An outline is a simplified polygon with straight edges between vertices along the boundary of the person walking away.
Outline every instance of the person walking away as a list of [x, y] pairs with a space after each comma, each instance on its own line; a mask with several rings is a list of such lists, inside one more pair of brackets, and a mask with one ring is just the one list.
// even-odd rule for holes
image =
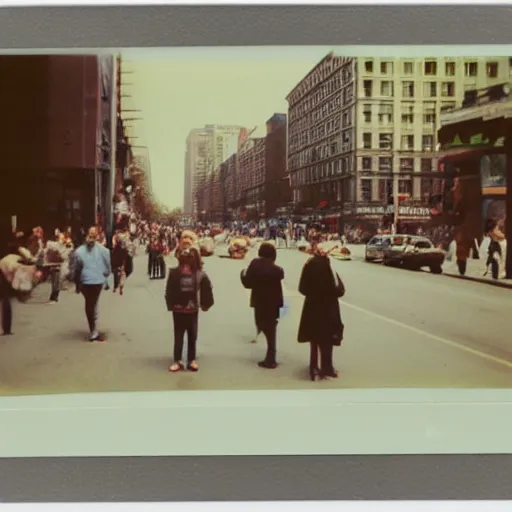
[[500, 271], [500, 264], [503, 259], [503, 253], [501, 245], [505, 239], [505, 236], [499, 225], [498, 221], [494, 219], [487, 219], [485, 223], [485, 235], [489, 237], [490, 241], [488, 249], [488, 255], [486, 263], [487, 269], [483, 276], [487, 275], [489, 267], [491, 270], [492, 278], [496, 280], [499, 279]]
[[132, 272], [133, 264], [130, 253], [130, 247], [132, 243], [130, 239], [130, 233], [125, 231], [126, 232], [117, 232], [113, 239], [112, 260], [112, 269], [114, 276], [114, 282], [113, 291], [115, 294], [119, 288], [120, 295], [123, 295], [125, 281]]
[[276, 357], [277, 334], [276, 333], [280, 310], [283, 306], [282, 282], [284, 278], [284, 270], [275, 263], [277, 256], [276, 247], [271, 243], [265, 242], [259, 247], [258, 255], [241, 274], [241, 280], [244, 287], [251, 290], [250, 306], [254, 309], [254, 313], [257, 335], [261, 332], [265, 335], [267, 343], [266, 358], [258, 363], [260, 367], [268, 369], [275, 369], [278, 365]]
[[343, 297], [345, 293], [345, 287], [338, 274], [332, 269], [327, 249], [320, 244], [313, 243], [313, 255], [305, 264], [302, 270], [299, 285], [299, 291], [305, 298], [300, 321], [298, 336], [298, 343], [310, 343], [310, 359], [309, 366], [310, 378], [314, 381], [317, 377], [324, 378], [337, 378], [338, 374], [333, 365], [333, 346], [340, 346], [343, 339], [344, 326], [340, 314], [339, 298]]
[[200, 369], [196, 361], [196, 348], [198, 332], [198, 320], [199, 310], [206, 312], [214, 305], [213, 291], [211, 281], [202, 268], [202, 263], [199, 252], [196, 248], [182, 249], [178, 257], [178, 266], [170, 269], [166, 283], [165, 298], [167, 309], [173, 313], [174, 333], [174, 341], [173, 362], [169, 368], [169, 372], [176, 372], [186, 369], [182, 357], [185, 332], [187, 335], [187, 369], [195, 372]]
[[61, 286], [61, 269], [66, 257], [66, 251], [64, 235], [60, 231], [59, 229], [55, 229], [54, 236], [54, 240], [48, 241], [46, 248], [46, 254], [45, 263], [48, 265], [51, 285], [51, 291], [49, 299], [49, 304], [57, 304], [58, 302]]
[[98, 242], [98, 231], [96, 227], [91, 227], [88, 232], [85, 243], [76, 250], [75, 275], [76, 291], [83, 294], [85, 302], [85, 312], [89, 328], [89, 341], [104, 341], [104, 336], [99, 333], [96, 328], [98, 313], [98, 303], [101, 292], [111, 272], [111, 259], [109, 250]]

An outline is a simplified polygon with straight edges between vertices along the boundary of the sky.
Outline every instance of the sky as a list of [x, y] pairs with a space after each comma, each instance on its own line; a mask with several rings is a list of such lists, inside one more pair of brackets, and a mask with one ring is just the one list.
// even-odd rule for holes
[[122, 52], [123, 93], [130, 96], [122, 99], [122, 110], [140, 110], [135, 113], [128, 112], [122, 117], [136, 117], [141, 119], [127, 123], [132, 125], [127, 133], [132, 136], [134, 145], [147, 146], [150, 158], [153, 188], [156, 198], [170, 208], [183, 207], [185, 143], [188, 133], [194, 128], [200, 128], [207, 124], [230, 124], [248, 127], [264, 127], [266, 121], [275, 113], [287, 113], [286, 96], [297, 84], [331, 49], [318, 46], [314, 47], [222, 48], [176, 48], [161, 50], [132, 50]]

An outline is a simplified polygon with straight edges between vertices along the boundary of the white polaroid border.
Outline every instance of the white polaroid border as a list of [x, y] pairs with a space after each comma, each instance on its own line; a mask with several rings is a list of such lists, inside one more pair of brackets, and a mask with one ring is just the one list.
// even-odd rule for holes
[[[510, 426], [512, 422], [512, 390], [405, 390], [380, 389], [376, 390], [249, 391], [208, 392], [108, 393], [0, 398], [0, 431], [4, 440], [0, 445], [0, 457], [220, 455], [393, 454], [415, 454], [512, 453]], [[407, 47], [407, 55], [461, 54], [472, 55], [510, 55], [512, 48], [505, 46], [467, 46]], [[405, 48], [372, 46], [371, 54], [403, 55]], [[371, 48], [343, 46], [342, 50], [348, 55], [367, 55]], [[424, 39], [417, 31], [428, 33], [431, 28], [411, 23], [417, 39]], [[297, 38], [289, 44], [303, 44]], [[496, 37], [496, 33], [491, 31], [488, 38]]]
[[153, 503], [149, 502], [133, 503], [72, 503], [0, 504], [0, 512], [172, 512], [276, 512], [310, 512], [313, 508], [320, 512], [337, 512], [341, 510], [345, 512], [492, 512], [509, 512], [512, 508], [512, 501], [464, 501], [459, 501], [272, 501], [262, 501], [198, 502]]

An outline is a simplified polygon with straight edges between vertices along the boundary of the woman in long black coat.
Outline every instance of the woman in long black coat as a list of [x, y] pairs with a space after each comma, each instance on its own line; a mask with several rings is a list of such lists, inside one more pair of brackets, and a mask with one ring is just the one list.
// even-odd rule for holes
[[345, 293], [344, 283], [333, 269], [327, 252], [322, 250], [320, 246], [313, 244], [313, 255], [306, 263], [303, 268], [299, 285], [299, 291], [305, 298], [298, 333], [298, 343], [310, 343], [311, 348], [309, 365], [310, 371], [310, 378], [314, 381], [317, 377], [324, 378], [329, 377], [336, 378], [338, 374], [333, 365], [333, 348], [342, 344], [344, 328], [340, 313], [339, 298], [343, 297]]

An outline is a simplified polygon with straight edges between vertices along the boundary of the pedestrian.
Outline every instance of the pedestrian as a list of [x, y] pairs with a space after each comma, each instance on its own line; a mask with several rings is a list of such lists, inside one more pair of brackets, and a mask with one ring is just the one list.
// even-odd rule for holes
[[257, 336], [262, 332], [266, 336], [267, 346], [266, 358], [258, 363], [260, 367], [268, 369], [275, 369], [278, 365], [276, 358], [277, 332], [277, 327], [280, 311], [283, 306], [283, 299], [282, 282], [284, 278], [284, 270], [276, 264], [277, 252], [274, 244], [265, 241], [259, 248], [258, 257], [252, 260], [247, 269], [242, 271], [241, 280], [244, 287], [251, 290], [250, 307], [254, 309], [254, 314]]
[[183, 360], [183, 349], [185, 332], [187, 336], [187, 369], [195, 372], [199, 370], [196, 358], [196, 348], [198, 332], [198, 322], [199, 310], [206, 312], [214, 305], [214, 299], [211, 281], [204, 270], [199, 252], [195, 247], [181, 250], [178, 257], [178, 266], [169, 270], [165, 293], [165, 299], [168, 311], [173, 312], [174, 334], [174, 341], [173, 362], [169, 368], [169, 372], [177, 372], [186, 368]]
[[338, 374], [333, 365], [333, 346], [340, 346], [343, 339], [344, 326], [341, 318], [339, 300], [345, 293], [345, 288], [341, 279], [331, 266], [328, 251], [322, 244], [318, 244], [315, 238], [312, 245], [313, 255], [305, 264], [302, 270], [299, 285], [299, 291], [305, 298], [299, 326], [298, 337], [298, 343], [310, 343], [310, 359], [309, 366], [310, 378], [314, 381], [317, 377], [324, 378], [336, 378]]
[[96, 326], [98, 315], [98, 303], [101, 292], [111, 272], [111, 262], [110, 253], [108, 249], [98, 242], [98, 229], [95, 227], [91, 227], [88, 232], [85, 243], [76, 250], [75, 275], [76, 291], [83, 294], [85, 301], [85, 312], [89, 327], [89, 341], [104, 341], [104, 336], [97, 331]]

